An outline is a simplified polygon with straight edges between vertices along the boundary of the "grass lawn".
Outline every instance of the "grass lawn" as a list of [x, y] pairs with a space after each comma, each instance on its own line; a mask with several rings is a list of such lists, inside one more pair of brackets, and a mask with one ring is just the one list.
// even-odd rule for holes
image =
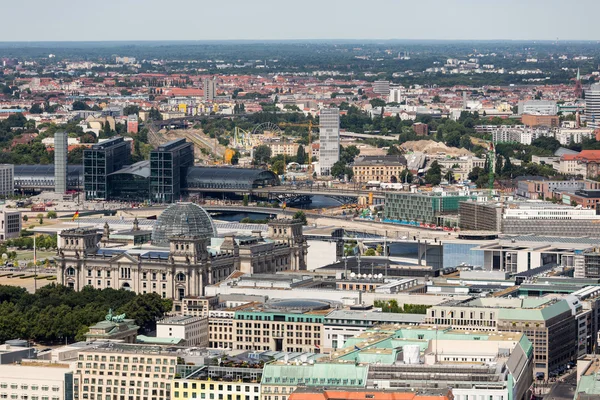
[[[31, 250], [17, 250], [17, 255], [16, 260], [33, 260], [33, 251]], [[55, 251], [37, 251], [37, 259], [40, 260], [46, 259], [46, 258], [50, 259], [57, 254], [56, 253]]]

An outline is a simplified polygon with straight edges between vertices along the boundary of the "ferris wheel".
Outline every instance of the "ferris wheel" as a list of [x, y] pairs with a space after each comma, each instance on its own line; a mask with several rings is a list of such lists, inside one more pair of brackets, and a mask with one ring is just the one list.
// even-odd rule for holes
[[274, 136], [281, 136], [283, 135], [283, 131], [277, 125], [270, 122], [266, 122], [258, 125], [253, 129], [252, 134], [264, 134], [268, 132]]

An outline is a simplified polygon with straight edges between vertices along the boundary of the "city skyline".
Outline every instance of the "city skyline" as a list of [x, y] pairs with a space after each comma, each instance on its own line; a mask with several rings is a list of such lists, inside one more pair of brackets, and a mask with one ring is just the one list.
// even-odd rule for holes
[[563, 6], [557, 0], [520, 2], [516, 0], [508, 0], [500, 5], [470, 0], [456, 0], [449, 2], [429, 0], [408, 4], [386, 0], [379, 2], [366, 13], [364, 4], [354, 0], [343, 2], [336, 0], [325, 3], [309, 0], [299, 7], [280, 4], [271, 0], [260, 0], [250, 3], [232, 0], [227, 8], [216, 4], [195, 3], [185, 4], [180, 13], [177, 8], [166, 20], [164, 12], [156, 12], [163, 6], [156, 0], [146, 0], [141, 8], [139, 2], [107, 0], [102, 8], [86, 4], [73, 7], [73, 1], [61, 0], [50, 3], [34, 0], [27, 3], [14, 3], [9, 6], [14, 15], [27, 15], [27, 30], [23, 29], [23, 19], [8, 19], [0, 30], [4, 41], [73, 41], [202, 40], [353, 40], [538, 40], [600, 40], [591, 18], [600, 11], [600, 3], [589, 0], [579, 1], [580, 9], [586, 11], [579, 19], [576, 10], [572, 18], [566, 18]]

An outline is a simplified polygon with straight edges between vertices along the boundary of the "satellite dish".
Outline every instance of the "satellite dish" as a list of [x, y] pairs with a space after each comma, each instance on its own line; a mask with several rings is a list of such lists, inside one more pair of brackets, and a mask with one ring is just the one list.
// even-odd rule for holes
[[8, 255], [5, 253], [2, 254], [2, 259], [5, 260], [7, 260], [8, 259]]
[[353, 271], [350, 275], [350, 276], [353, 280], [356, 276], [356, 275]]
[[383, 278], [383, 274], [379, 273], [378, 276], [379, 279], [382, 279]]
[[289, 361], [289, 355], [287, 354], [285, 354], [284, 358], [284, 362], [287, 364]]
[[306, 354], [302, 354], [300, 358], [300, 359], [302, 363], [306, 363], [308, 359], [307, 355]]
[[363, 275], [363, 279], [366, 279], [368, 275], [366, 273], [364, 274]]
[[373, 278], [373, 275], [372, 274], [368, 274], [368, 278], [371, 279]]

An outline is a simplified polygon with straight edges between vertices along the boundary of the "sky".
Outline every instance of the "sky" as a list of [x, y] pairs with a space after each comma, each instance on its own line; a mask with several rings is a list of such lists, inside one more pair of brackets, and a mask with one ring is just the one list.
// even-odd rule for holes
[[154, 0], [24, 0], [3, 1], [3, 20], [0, 26], [0, 41], [107, 41], [130, 40], [241, 40], [336, 39], [435, 39], [458, 40], [600, 40], [600, 26], [597, 22], [600, 11], [600, 0], [306, 0], [182, 0], [176, 1]]

